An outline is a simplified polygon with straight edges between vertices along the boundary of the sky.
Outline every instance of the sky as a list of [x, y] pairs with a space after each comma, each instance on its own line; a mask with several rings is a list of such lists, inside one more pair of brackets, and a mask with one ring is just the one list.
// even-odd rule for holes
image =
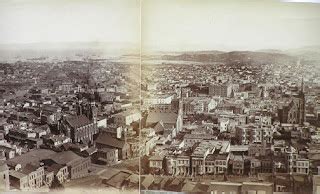
[[292, 3], [276, 0], [250, 0], [225, 0], [221, 1], [215, 0], [202, 0], [198, 1], [194, 0], [144, 0], [142, 6], [142, 42], [144, 51], [153, 50], [175, 50], [179, 51], [184, 50], [248, 50], [271, 49], [288, 49], [320, 44], [320, 4], [314, 3]]
[[56, 43], [81, 42], [109, 42], [122, 44], [131, 43], [141, 46], [143, 52], [152, 51], [217, 50], [247, 50], [270, 49], [286, 49], [314, 45], [320, 45], [320, 4], [316, 4], [317, 0], [312, 0], [313, 3], [299, 3], [288, 0], [283, 1], [277, 0], [0, 0], [0, 44]]
[[17, 44], [40, 43], [80, 42], [100, 42], [139, 43], [140, 31], [140, 6], [139, 0], [47, 0], [0, 0], [0, 44]]

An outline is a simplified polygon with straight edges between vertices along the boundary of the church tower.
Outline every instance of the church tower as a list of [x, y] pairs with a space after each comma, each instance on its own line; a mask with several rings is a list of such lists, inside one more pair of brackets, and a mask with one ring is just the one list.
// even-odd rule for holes
[[302, 77], [301, 83], [301, 87], [299, 93], [299, 99], [300, 103], [299, 110], [299, 124], [302, 125], [303, 125], [303, 124], [305, 121], [305, 101], [304, 86], [304, 80]]

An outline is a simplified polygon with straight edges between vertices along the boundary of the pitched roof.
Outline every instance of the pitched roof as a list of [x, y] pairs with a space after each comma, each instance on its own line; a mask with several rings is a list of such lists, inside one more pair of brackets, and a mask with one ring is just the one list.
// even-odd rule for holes
[[151, 175], [145, 175], [143, 178], [142, 182], [141, 183], [141, 187], [142, 185], [144, 189], [148, 189], [151, 184], [153, 183], [154, 179], [155, 178]]
[[27, 164], [24, 168], [22, 168], [21, 172], [24, 174], [29, 174], [33, 172], [38, 171], [36, 170], [40, 167], [31, 164]]
[[82, 159], [84, 159], [73, 152], [71, 151], [63, 151], [65, 152], [60, 152], [53, 155], [52, 155], [51, 159], [55, 162], [59, 164], [65, 165], [63, 164], [69, 164], [78, 160]]
[[50, 166], [48, 166], [46, 170], [50, 172], [54, 172], [55, 175], [60, 169], [64, 167], [63, 165], [59, 164], [53, 164]]
[[78, 128], [89, 124], [92, 122], [84, 115], [76, 115], [78, 116], [68, 117], [67, 116], [66, 121], [71, 127], [76, 128]]
[[21, 155], [8, 160], [7, 163], [10, 166], [14, 166], [18, 164], [21, 164], [22, 166], [23, 167], [29, 163], [31, 164], [38, 165], [41, 160], [49, 158], [57, 152], [54, 152], [54, 151], [46, 149], [35, 149], [37, 150], [33, 150]]
[[156, 123], [160, 121], [161, 121], [165, 124], [167, 123], [171, 124], [175, 124], [177, 122], [178, 114], [171, 112], [150, 112], [147, 117], [147, 123]]
[[21, 172], [13, 170], [10, 170], [9, 172], [10, 176], [14, 177], [18, 179], [20, 179], [26, 177], [27, 177], [27, 175]]
[[157, 122], [157, 123], [154, 127], [154, 129], [156, 133], [163, 132], [165, 130], [164, 125], [162, 121], [161, 121]]
[[118, 148], [122, 149], [124, 147], [125, 143], [123, 140], [116, 138], [113, 137], [106, 133], [101, 133], [96, 140], [96, 143], [102, 144], [110, 147]]

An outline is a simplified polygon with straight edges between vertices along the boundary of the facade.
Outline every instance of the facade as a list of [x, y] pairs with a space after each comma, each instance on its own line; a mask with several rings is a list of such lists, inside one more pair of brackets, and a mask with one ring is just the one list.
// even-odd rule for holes
[[[71, 179], [75, 179], [85, 177], [89, 175], [89, 166], [91, 162], [90, 158], [84, 158], [79, 156], [71, 151], [65, 151], [67, 152], [62, 152], [54, 154], [50, 159], [55, 163], [63, 166], [67, 166], [70, 180]], [[67, 172], [63, 172], [65, 176], [65, 174]]]
[[232, 92], [232, 85], [227, 83], [217, 83], [219, 84], [214, 84], [210, 86], [209, 87], [209, 95], [212, 96], [229, 97], [231, 96]]
[[27, 164], [24, 168], [15, 170], [10, 170], [9, 175], [10, 173], [10, 184], [15, 188], [20, 190], [33, 189], [37, 189], [42, 187], [45, 183], [44, 178], [45, 178], [45, 174], [44, 167], [40, 167], [34, 166], [30, 164]]
[[183, 101], [183, 113], [186, 115], [197, 114], [204, 113], [208, 113], [212, 110], [217, 107], [217, 102], [211, 98], [202, 98], [197, 97], [193, 98], [187, 98], [187, 99]]
[[9, 175], [9, 170], [8, 166], [4, 163], [0, 162], [0, 193], [1, 191], [5, 191], [9, 190], [10, 186]]
[[131, 157], [130, 154], [129, 146], [127, 142], [125, 142], [125, 140], [112, 137], [107, 133], [100, 133], [98, 137], [95, 142], [95, 145], [98, 149], [98, 153], [100, 149], [106, 148], [117, 149], [118, 151], [118, 159], [122, 159], [120, 160], [126, 159]]
[[126, 112], [121, 112], [115, 115], [114, 116], [114, 120], [115, 124], [122, 126], [128, 126], [132, 123], [140, 120], [141, 118], [141, 113], [138, 111], [124, 111]]
[[58, 164], [54, 163], [56, 164], [52, 164], [52, 165], [47, 167], [46, 170], [53, 173], [54, 177], [57, 178], [57, 179], [61, 184], [68, 180], [69, 179], [69, 175], [68, 166], [66, 166]]
[[163, 169], [164, 165], [163, 166], [164, 161], [164, 157], [160, 155], [154, 155], [156, 156], [151, 156], [149, 159], [149, 166], [151, 170], [151, 172], [161, 171]]
[[150, 126], [160, 122], [163, 124], [164, 130], [165, 131], [169, 131], [167, 132], [171, 133], [172, 137], [175, 137], [178, 132], [182, 130], [183, 120], [182, 116], [183, 116], [181, 112], [176, 113], [172, 111], [152, 111], [154, 112], [150, 112], [147, 117], [146, 124], [148, 126]]
[[244, 174], [245, 166], [245, 158], [241, 155], [236, 155], [231, 159], [232, 163], [232, 170], [233, 174], [238, 175], [242, 175]]
[[303, 79], [300, 90], [300, 91], [292, 95], [290, 99], [286, 103], [281, 105], [278, 110], [278, 114], [279, 120], [281, 123], [285, 123], [298, 124], [302, 125], [305, 121], [306, 114], [305, 113], [305, 101], [304, 88]]
[[226, 141], [208, 140], [202, 140], [199, 144], [194, 150], [191, 155], [183, 152], [176, 155], [171, 154], [166, 156], [166, 170], [168, 174], [175, 175], [182, 175], [186, 176], [187, 175], [196, 176], [208, 174], [222, 174], [226, 171], [228, 167], [230, 147], [230, 143]]
[[191, 160], [189, 155], [181, 154], [179, 155], [170, 155], [166, 156], [165, 161], [166, 159], [166, 172], [171, 175], [178, 175], [187, 176], [193, 174], [192, 167], [189, 166], [193, 164], [190, 163], [195, 161], [193, 160]]
[[12, 170], [10, 170], [9, 174], [10, 180], [10, 184], [13, 188], [21, 190], [25, 190], [29, 189], [28, 175], [18, 171]]
[[99, 149], [96, 156], [97, 156], [98, 160], [102, 160], [103, 161], [107, 164], [109, 165], [116, 164], [119, 160], [118, 155], [119, 157], [118, 150], [119, 149], [111, 148], [103, 148]]
[[72, 142], [82, 142], [84, 143], [93, 141], [93, 136], [98, 133], [98, 129], [97, 124], [89, 120], [87, 116], [83, 115], [77, 115], [79, 116], [68, 117], [64, 119], [62, 123], [62, 127], [66, 135], [67, 136], [71, 138]]
[[171, 102], [174, 98], [174, 95], [167, 94], [169, 95], [163, 95], [152, 97], [154, 98], [145, 99], [145, 103], [149, 105], [165, 104], [171, 104]]
[[317, 194], [320, 193], [320, 175], [313, 175], [313, 194]]
[[215, 136], [206, 134], [185, 134], [183, 140], [184, 138], [184, 145], [187, 147], [192, 147], [194, 144], [202, 142], [204, 140], [211, 140], [215, 139]]
[[236, 127], [236, 132], [235, 136], [238, 141], [238, 143], [242, 144], [257, 143], [272, 143], [273, 135], [273, 129], [270, 127], [263, 127], [255, 125], [242, 125]]

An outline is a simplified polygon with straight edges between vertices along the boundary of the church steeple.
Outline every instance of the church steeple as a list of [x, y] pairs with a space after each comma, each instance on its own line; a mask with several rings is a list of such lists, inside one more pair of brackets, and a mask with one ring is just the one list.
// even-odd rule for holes
[[303, 93], [304, 93], [304, 78], [302, 77], [301, 81], [301, 85], [300, 92]]
[[299, 109], [300, 115], [300, 119], [299, 124], [302, 125], [303, 125], [303, 124], [305, 121], [305, 101], [304, 86], [304, 80], [302, 76], [301, 82], [301, 86], [299, 94], [300, 102], [300, 111]]

